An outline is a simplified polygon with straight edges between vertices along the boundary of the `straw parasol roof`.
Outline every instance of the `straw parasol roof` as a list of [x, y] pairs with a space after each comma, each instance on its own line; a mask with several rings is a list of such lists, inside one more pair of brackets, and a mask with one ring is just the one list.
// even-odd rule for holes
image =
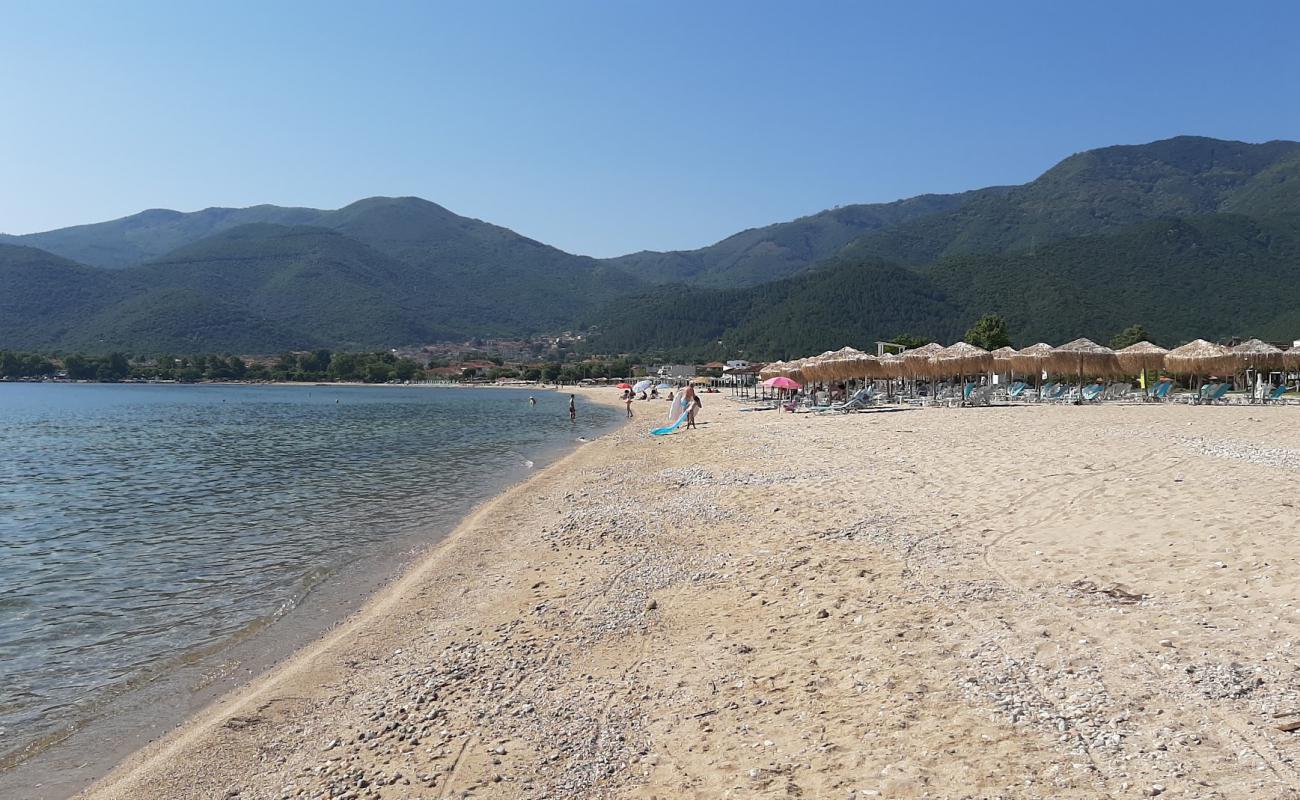
[[761, 379], [766, 379], [780, 375], [785, 367], [786, 361], [776, 361], [767, 364], [760, 370], [759, 375]]
[[829, 362], [835, 352], [828, 350], [818, 355], [805, 359], [802, 369], [804, 376], [810, 381], [814, 382], [827, 380], [832, 377], [829, 373]]
[[1300, 345], [1296, 345], [1283, 352], [1283, 363], [1286, 368], [1295, 369], [1300, 369]]
[[1165, 359], [1165, 368], [1172, 373], [1187, 375], [1205, 375], [1222, 372], [1234, 372], [1236, 361], [1231, 349], [1202, 339], [1196, 339], [1169, 352]]
[[1119, 369], [1115, 352], [1086, 338], [1080, 338], [1052, 349], [1047, 358], [1047, 366], [1051, 371], [1081, 375], [1085, 373], [1094, 374], [1115, 374]]
[[958, 342], [935, 353], [929, 361], [931, 375], [940, 377], [945, 376], [975, 374], [991, 370], [993, 363], [992, 354], [988, 351], [965, 342]]
[[1019, 372], [1036, 374], [1041, 372], [1053, 349], [1051, 345], [1040, 342], [1021, 349], [1011, 359], [1011, 367]]
[[834, 353], [831, 358], [831, 371], [835, 379], [865, 378], [878, 376], [880, 369], [876, 357], [851, 347], [844, 347]]
[[904, 377], [907, 373], [907, 363], [901, 354], [884, 354], [876, 358], [878, 371], [882, 377], [894, 379]]
[[991, 351], [995, 369], [1012, 369], [1012, 361], [1019, 351], [1009, 346], [1004, 347]]
[[1240, 343], [1231, 349], [1240, 368], [1261, 369], [1280, 369], [1283, 365], [1283, 351], [1274, 346], [1256, 338]]
[[944, 349], [943, 345], [933, 342], [928, 344], [905, 351], [901, 353], [903, 374], [914, 377], [929, 375], [930, 360], [934, 355]]
[[1164, 365], [1165, 356], [1169, 351], [1147, 341], [1141, 341], [1117, 351], [1116, 356], [1120, 368], [1127, 373], [1137, 373], [1152, 370], [1160, 371]]

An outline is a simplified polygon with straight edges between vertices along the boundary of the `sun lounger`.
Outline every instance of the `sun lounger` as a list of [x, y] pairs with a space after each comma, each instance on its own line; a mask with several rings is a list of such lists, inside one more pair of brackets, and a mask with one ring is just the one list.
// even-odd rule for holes
[[1173, 381], [1161, 381], [1149, 390], [1147, 395], [1148, 399], [1159, 401], [1166, 400], [1173, 385]]
[[1286, 393], [1289, 387], [1282, 385], [1275, 388], [1264, 398], [1263, 402], [1267, 403], [1272, 402], [1278, 402], [1282, 400], [1282, 395]]
[[1046, 393], [1042, 399], [1048, 402], [1059, 402], [1066, 398], [1066, 394], [1071, 388], [1068, 384], [1063, 383], [1052, 385], [1051, 391]]
[[1216, 386], [1215, 389], [1206, 396], [1203, 401], [1208, 404], [1214, 404], [1222, 402], [1226, 402], [1226, 395], [1232, 384], [1224, 383]]
[[1132, 385], [1128, 383], [1115, 383], [1107, 387], [1103, 400], [1127, 400], [1131, 395], [1132, 389]]
[[1211, 394], [1218, 389], [1220, 383], [1208, 383], [1201, 386], [1197, 392], [1193, 393], [1189, 392], [1179, 396], [1178, 400], [1192, 404], [1202, 404], [1207, 402]]
[[865, 408], [873, 401], [875, 394], [875, 389], [874, 385], [868, 385], [858, 391], [849, 399], [841, 403], [813, 408], [814, 412], [838, 412], [845, 413]]
[[1082, 401], [1091, 402], [1099, 400], [1107, 389], [1101, 384], [1092, 384], [1082, 388], [1080, 394]]
[[1027, 387], [1026, 383], [1019, 381], [1017, 381], [1008, 388], [1007, 395], [1008, 399], [1017, 399], [1022, 395]]

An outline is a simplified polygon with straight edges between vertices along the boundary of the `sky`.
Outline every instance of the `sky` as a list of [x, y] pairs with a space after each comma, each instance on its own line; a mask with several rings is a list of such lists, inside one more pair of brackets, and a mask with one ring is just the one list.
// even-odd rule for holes
[[806, 215], [834, 206], [1028, 181], [1078, 150], [1192, 134], [1250, 141], [1300, 138], [1300, 3], [1114, 2], [724, 2], [656, 0], [412, 2], [0, 2], [0, 232], [23, 233], [121, 217], [145, 209], [274, 204], [334, 208], [373, 195], [415, 195], [565, 249], [595, 256], [703, 246], [740, 230]]

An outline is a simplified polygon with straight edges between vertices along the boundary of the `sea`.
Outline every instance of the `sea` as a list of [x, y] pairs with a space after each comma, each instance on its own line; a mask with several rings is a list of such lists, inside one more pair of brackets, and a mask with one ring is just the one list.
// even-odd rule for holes
[[576, 424], [567, 417], [568, 394], [546, 391], [412, 387], [157, 385], [0, 383], [0, 796], [60, 797], [70, 794], [107, 766], [235, 684], [323, 632], [450, 530], [472, 507], [617, 423], [616, 410], [580, 400]]

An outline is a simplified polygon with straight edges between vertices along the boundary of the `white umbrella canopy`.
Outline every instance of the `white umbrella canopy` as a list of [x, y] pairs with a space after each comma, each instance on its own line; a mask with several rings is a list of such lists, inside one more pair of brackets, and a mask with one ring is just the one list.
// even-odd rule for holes
[[935, 353], [929, 360], [931, 374], [936, 377], [971, 375], [989, 371], [993, 365], [993, 357], [991, 352], [965, 342], [958, 342]]
[[1201, 376], [1222, 373], [1235, 372], [1236, 360], [1230, 348], [1201, 339], [1197, 339], [1170, 351], [1165, 358], [1165, 369], [1176, 374]]

